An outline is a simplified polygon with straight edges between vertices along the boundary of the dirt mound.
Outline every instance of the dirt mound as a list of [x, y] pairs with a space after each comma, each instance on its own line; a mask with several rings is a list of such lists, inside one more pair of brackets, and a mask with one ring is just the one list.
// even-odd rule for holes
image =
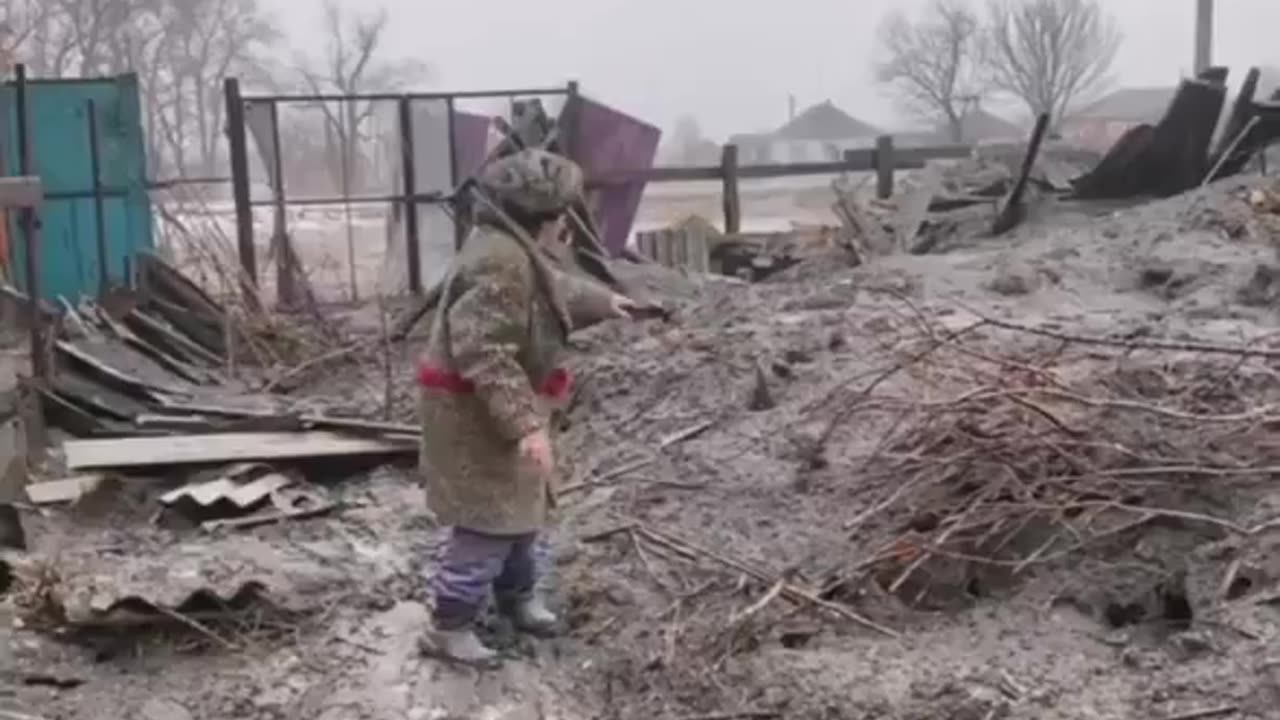
[[[560, 642], [528, 642], [496, 624], [488, 630], [513, 660], [498, 674], [461, 673], [417, 657], [413, 641], [430, 617], [424, 588], [436, 543], [411, 469], [389, 469], [331, 488], [346, 509], [334, 516], [200, 539], [148, 523], [146, 511], [95, 522], [44, 512], [23, 515], [35, 551], [57, 558], [64, 576], [100, 554], [113, 568], [84, 572], [78, 595], [145, 595], [182, 617], [186, 593], [216, 580], [220, 597], [251, 579], [303, 609], [267, 623], [256, 610], [226, 626], [202, 618], [150, 643], [87, 649], [9, 625], [23, 595], [0, 598], [0, 652], [12, 646], [19, 672], [0, 674], [0, 710], [32, 715], [292, 718], [933, 718], [1264, 718], [1274, 714], [1280, 577], [1277, 411], [1274, 279], [1276, 224], [1264, 183], [1223, 183], [1179, 198], [1124, 208], [1059, 204], [1004, 238], [957, 237], [943, 254], [885, 257], [855, 269], [837, 256], [811, 259], [759, 284], [686, 276], [653, 266], [623, 266], [626, 281], [676, 308], [671, 323], [607, 324], [575, 338], [578, 388], [558, 449], [570, 472], [562, 488], [551, 588], [571, 627]], [[292, 392], [325, 394], [327, 406], [378, 419], [390, 395], [389, 419], [413, 420], [413, 341], [387, 358], [376, 314], [369, 314], [367, 350], [320, 369]], [[157, 595], [167, 567], [185, 580]]]
[[[756, 286], [712, 288], [672, 326], [604, 327], [583, 342], [582, 373], [588, 379], [563, 444], [576, 469], [567, 497], [560, 585], [586, 666], [568, 681], [581, 697], [604, 697], [617, 717], [679, 716], [1073, 718], [1171, 717], [1206, 709], [1262, 718], [1272, 671], [1256, 655], [1280, 625], [1268, 603], [1280, 584], [1272, 555], [1280, 498], [1272, 481], [1280, 467], [1269, 433], [1276, 392], [1266, 316], [1241, 307], [1234, 294], [1249, 262], [1269, 252], [1263, 237], [1237, 238], [1198, 226], [1206, 216], [1185, 200], [1134, 211], [1137, 219], [1087, 218], [1066, 229], [1027, 228], [1019, 242], [952, 256], [893, 258], [866, 268], [810, 272]], [[1138, 260], [1165, 249], [1227, 269], [1197, 272], [1183, 292], [1154, 292]], [[1014, 305], [984, 282], [999, 264], [1016, 262], [1037, 278]]]

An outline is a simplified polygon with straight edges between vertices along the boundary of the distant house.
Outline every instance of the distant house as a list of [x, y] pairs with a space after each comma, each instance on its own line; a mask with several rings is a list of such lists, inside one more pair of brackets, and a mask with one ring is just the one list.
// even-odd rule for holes
[[1106, 152], [1128, 129], [1140, 124], [1154, 124], [1160, 120], [1176, 91], [1175, 87], [1122, 88], [1073, 113], [1062, 125], [1061, 133], [1064, 140], [1084, 148]]
[[[1028, 131], [1007, 120], [982, 109], [976, 109], [965, 114], [961, 121], [961, 144], [976, 145], [987, 143], [1019, 140], [1024, 140]], [[956, 144], [947, 125], [939, 125], [932, 129], [920, 131], [908, 131], [894, 134], [895, 145], [901, 147], [914, 147]]]
[[758, 164], [804, 162], [822, 162], [839, 160], [845, 150], [874, 146], [875, 138], [882, 133], [879, 129], [844, 112], [829, 100], [806, 109], [774, 132], [734, 135], [729, 141], [739, 147], [740, 161], [745, 164]]
[[1267, 99], [1280, 92], [1280, 67], [1272, 66], [1260, 67], [1260, 77], [1257, 95], [1258, 98]]

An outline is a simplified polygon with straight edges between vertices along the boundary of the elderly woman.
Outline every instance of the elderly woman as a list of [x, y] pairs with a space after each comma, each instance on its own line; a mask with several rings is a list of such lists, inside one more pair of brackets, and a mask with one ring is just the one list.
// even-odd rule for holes
[[552, 634], [560, 623], [536, 592], [538, 565], [533, 551], [556, 499], [556, 469], [553, 454], [551, 412], [569, 392], [570, 376], [559, 363], [571, 331], [609, 318], [628, 318], [636, 308], [631, 300], [560, 268], [567, 211], [582, 192], [582, 172], [572, 161], [544, 151], [527, 150], [493, 162], [481, 173], [477, 225], [453, 262], [418, 371], [422, 430], [421, 457], [429, 507], [450, 533], [432, 584], [435, 603], [433, 629], [423, 641], [424, 653], [476, 666], [495, 666], [499, 655], [481, 642], [474, 632], [475, 621], [493, 589], [499, 611], [510, 617], [518, 629], [535, 634]]

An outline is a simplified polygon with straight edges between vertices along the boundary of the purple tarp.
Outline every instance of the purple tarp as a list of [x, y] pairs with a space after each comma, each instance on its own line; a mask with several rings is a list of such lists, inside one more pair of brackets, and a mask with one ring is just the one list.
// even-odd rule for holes
[[[572, 108], [566, 108], [573, 134], [569, 144], [569, 155], [581, 165], [588, 179], [602, 177], [622, 171], [652, 168], [662, 133], [658, 128], [623, 113], [579, 95], [572, 102]], [[596, 209], [602, 226], [603, 241], [610, 254], [617, 255], [624, 249], [639, 208], [645, 185], [642, 180], [600, 187]]]

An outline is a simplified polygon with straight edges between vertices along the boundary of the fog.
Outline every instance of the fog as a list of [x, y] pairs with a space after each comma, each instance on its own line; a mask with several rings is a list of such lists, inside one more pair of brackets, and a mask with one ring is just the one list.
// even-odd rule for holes
[[[537, 3], [498, 0], [450, 4], [432, 0], [386, 0], [392, 19], [385, 45], [385, 56], [411, 56], [429, 64], [433, 74], [426, 86], [444, 90], [556, 85], [575, 78], [585, 92], [667, 128], [683, 113], [697, 117], [705, 133], [719, 140], [733, 133], [772, 129], [786, 120], [789, 94], [802, 106], [829, 99], [865, 121], [891, 128], [908, 123], [872, 76], [879, 22], [885, 13], [898, 6], [911, 12], [927, 4], [927, 0], [800, 0], [749, 3], [736, 0], [549, 0]], [[1193, 55], [1195, 0], [1108, 0], [1104, 3], [1126, 35], [1115, 65], [1115, 87], [1169, 85], [1191, 70]], [[1280, 51], [1270, 33], [1280, 26], [1280, 3], [1275, 0], [1219, 0], [1216, 11], [1214, 62], [1232, 67], [1237, 81], [1249, 65], [1280, 65]], [[295, 47], [317, 50], [323, 42], [321, 2], [266, 0]], [[352, 9], [369, 9], [374, 4], [344, 0]]]

